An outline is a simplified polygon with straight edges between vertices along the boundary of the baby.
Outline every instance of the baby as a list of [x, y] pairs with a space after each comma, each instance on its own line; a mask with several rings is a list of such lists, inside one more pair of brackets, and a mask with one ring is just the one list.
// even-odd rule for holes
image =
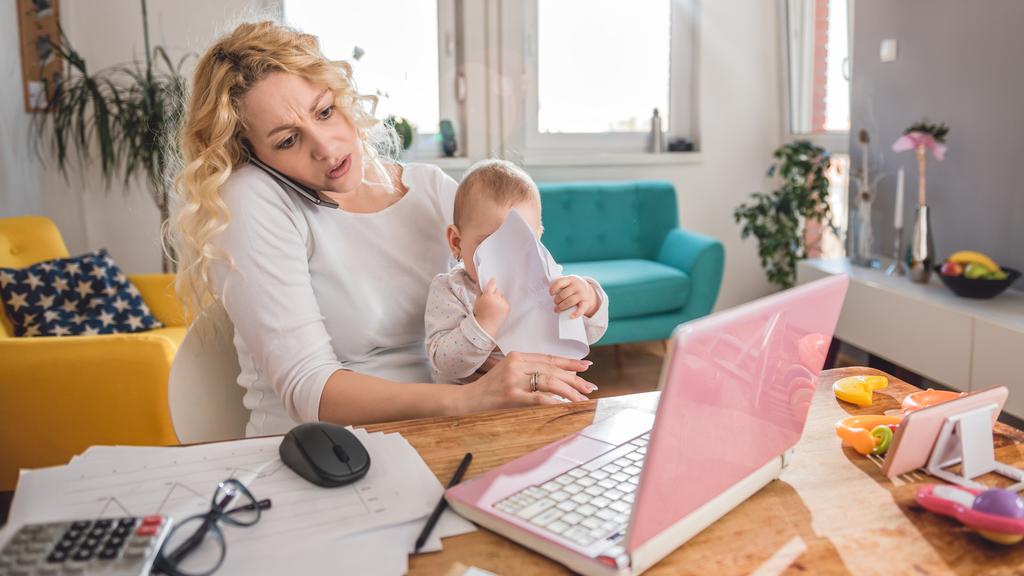
[[[474, 165], [464, 177], [456, 192], [453, 222], [447, 229], [448, 243], [454, 257], [460, 264], [447, 273], [436, 276], [430, 286], [425, 315], [426, 344], [435, 382], [471, 382], [504, 357], [494, 339], [509, 313], [509, 304], [497, 288], [493, 279], [481, 291], [474, 262], [474, 254], [480, 244], [500, 227], [513, 208], [527, 222], [539, 239], [542, 233], [540, 196], [537, 187], [526, 173], [510, 162], [498, 160], [485, 160]], [[549, 288], [556, 313], [572, 309], [571, 318], [583, 317], [588, 343], [593, 344], [606, 332], [608, 320], [608, 298], [598, 283], [592, 279], [571, 275], [554, 279]]]

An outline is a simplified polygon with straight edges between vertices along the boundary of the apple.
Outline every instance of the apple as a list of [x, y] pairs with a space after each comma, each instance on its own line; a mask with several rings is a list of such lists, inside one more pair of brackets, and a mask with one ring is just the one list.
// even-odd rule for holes
[[972, 262], [966, 265], [963, 272], [964, 277], [970, 279], [980, 279], [984, 277], [989, 273], [989, 269], [983, 265]]
[[950, 261], [947, 261], [942, 264], [940, 271], [941, 275], [956, 277], [961, 276], [964, 272], [964, 268], [958, 263]]

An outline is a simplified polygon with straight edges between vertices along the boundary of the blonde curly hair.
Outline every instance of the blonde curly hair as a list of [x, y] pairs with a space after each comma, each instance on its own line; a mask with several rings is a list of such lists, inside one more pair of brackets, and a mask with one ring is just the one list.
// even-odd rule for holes
[[190, 320], [215, 299], [210, 268], [217, 259], [231, 263], [230, 256], [212, 245], [211, 240], [228, 226], [229, 213], [221, 197], [221, 189], [236, 168], [247, 162], [247, 152], [241, 137], [245, 127], [240, 105], [247, 92], [264, 77], [277, 71], [295, 74], [316, 85], [330, 89], [334, 96], [335, 104], [355, 125], [363, 140], [365, 161], [392, 190], [392, 177], [381, 161], [396, 157], [398, 142], [394, 129], [374, 118], [366, 103], [366, 97], [360, 96], [353, 81], [351, 67], [345, 62], [332, 62], [323, 57], [316, 37], [269, 21], [242, 24], [210, 46], [198, 60], [185, 107], [185, 115], [180, 134], [181, 170], [175, 181], [177, 214], [168, 232], [179, 264], [175, 287]]

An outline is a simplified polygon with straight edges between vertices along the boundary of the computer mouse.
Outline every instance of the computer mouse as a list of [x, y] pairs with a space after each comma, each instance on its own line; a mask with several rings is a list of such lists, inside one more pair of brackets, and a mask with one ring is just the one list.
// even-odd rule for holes
[[282, 461], [303, 478], [317, 485], [325, 487], [335, 487], [348, 484], [360, 479], [368, 472], [371, 462], [369, 454], [353, 433], [344, 427], [327, 423], [304, 423], [287, 432], [280, 445], [279, 452]]

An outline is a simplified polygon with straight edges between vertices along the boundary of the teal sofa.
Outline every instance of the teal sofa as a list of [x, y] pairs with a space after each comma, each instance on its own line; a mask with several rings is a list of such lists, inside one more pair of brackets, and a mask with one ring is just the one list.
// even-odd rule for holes
[[677, 324], [711, 313], [717, 298], [723, 274], [724, 248], [718, 240], [679, 228], [676, 191], [671, 183], [659, 181], [540, 183], [543, 207], [544, 243], [564, 269], [564, 273], [594, 277], [610, 296], [610, 326], [598, 345], [667, 339]]

